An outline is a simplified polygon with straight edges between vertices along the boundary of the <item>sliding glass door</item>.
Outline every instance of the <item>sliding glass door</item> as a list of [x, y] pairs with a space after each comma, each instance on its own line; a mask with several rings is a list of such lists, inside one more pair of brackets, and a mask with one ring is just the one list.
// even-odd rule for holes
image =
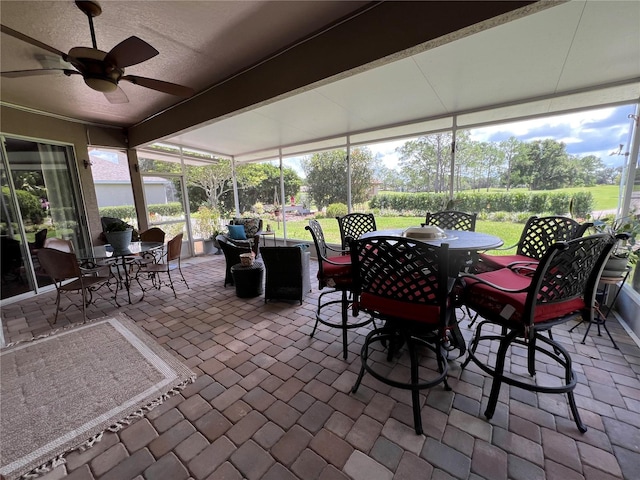
[[51, 283], [50, 279], [42, 272], [37, 259], [37, 251], [44, 246], [47, 238], [62, 238], [71, 241], [76, 250], [85, 249], [89, 246], [86, 218], [83, 211], [79, 186], [72, 147], [62, 145], [54, 145], [21, 138], [0, 137], [2, 141], [2, 163], [0, 173], [2, 187], [0, 221], [1, 257], [1, 299], [4, 300], [35, 292]]

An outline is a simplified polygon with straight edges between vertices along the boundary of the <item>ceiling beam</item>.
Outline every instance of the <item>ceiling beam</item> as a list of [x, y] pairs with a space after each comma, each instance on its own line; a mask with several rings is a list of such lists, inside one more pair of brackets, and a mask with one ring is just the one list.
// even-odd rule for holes
[[[345, 73], [406, 50], [466, 29], [464, 36], [472, 33], [467, 28], [478, 24], [478, 31], [491, 27], [490, 19], [501, 18], [495, 25], [529, 14], [558, 3], [552, 2], [518, 1], [446, 1], [407, 1], [373, 2], [353, 17], [338, 22], [332, 27], [282, 51], [269, 59], [241, 72], [195, 96], [130, 128], [128, 134], [130, 147], [139, 146], [216, 119], [221, 119], [313, 85], [326, 79]], [[448, 41], [456, 40], [454, 35]], [[523, 8], [534, 4], [530, 9]]]

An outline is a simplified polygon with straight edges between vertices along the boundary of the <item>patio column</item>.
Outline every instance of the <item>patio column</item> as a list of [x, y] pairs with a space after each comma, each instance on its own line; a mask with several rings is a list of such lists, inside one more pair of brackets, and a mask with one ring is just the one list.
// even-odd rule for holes
[[241, 216], [239, 205], [239, 200], [237, 183], [236, 168], [235, 157], [233, 156], [231, 157], [232, 175], [233, 193], [234, 197], [234, 201], [236, 216]]
[[450, 169], [449, 192], [449, 200], [452, 200], [454, 196], [454, 187], [455, 169], [456, 147], [457, 121], [457, 116], [453, 116], [452, 121], [453, 121], [452, 130], [451, 156], [450, 161]]
[[640, 146], [640, 102], [636, 106], [636, 114], [630, 114], [629, 118], [633, 120], [632, 125], [632, 137], [630, 148], [625, 154], [626, 166], [626, 174], [622, 180], [624, 191], [621, 192], [622, 196], [622, 201], [619, 206], [618, 217], [625, 217], [632, 207], [632, 194], [634, 189]]
[[281, 201], [282, 208], [281, 212], [283, 221], [283, 236], [286, 246], [287, 233], [286, 212], [285, 193], [284, 189], [283, 166], [282, 150], [283, 149], [279, 148], [279, 159], [280, 181]]
[[351, 137], [347, 136], [347, 183], [347, 201], [348, 213], [352, 213], [352, 202], [351, 185], [352, 177], [351, 179], [352, 173], [351, 164], [350, 149], [351, 151], [350, 144], [350, 138]]

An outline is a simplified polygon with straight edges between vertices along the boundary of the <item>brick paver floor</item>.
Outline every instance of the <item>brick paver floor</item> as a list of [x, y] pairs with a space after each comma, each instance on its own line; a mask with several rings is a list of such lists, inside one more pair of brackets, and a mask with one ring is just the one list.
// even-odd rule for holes
[[[339, 331], [322, 326], [311, 339], [318, 285], [304, 302], [264, 302], [264, 298], [238, 299], [232, 286], [223, 287], [224, 259], [221, 255], [187, 259], [183, 268], [190, 290], [178, 283], [176, 300], [169, 289], [149, 292], [142, 302], [117, 308], [109, 301], [98, 301], [89, 311], [90, 319], [122, 311], [198, 374], [197, 382], [117, 434], [109, 433], [91, 450], [69, 454], [66, 463], [44, 476], [42, 480], [107, 480], [321, 479], [383, 480], [388, 479], [589, 479], [640, 479], [640, 349], [616, 320], [610, 320], [609, 327], [621, 350], [613, 349], [607, 337], [590, 334], [585, 345], [580, 344], [584, 326], [568, 334], [571, 324], [554, 328], [554, 336], [571, 351], [578, 376], [577, 403], [588, 433], [580, 434], [571, 418], [565, 395], [537, 394], [503, 386], [495, 415], [489, 422], [483, 415], [491, 380], [472, 364], [461, 372], [459, 359], [450, 359], [450, 392], [439, 386], [422, 393], [424, 436], [414, 434], [409, 393], [381, 384], [366, 375], [357, 395], [349, 393], [360, 367], [359, 352], [367, 327], [349, 333], [349, 358], [344, 362]], [[10, 342], [50, 331], [46, 319], [53, 316], [53, 293], [4, 306], [2, 313], [5, 341]], [[82, 320], [73, 307], [58, 319], [61, 326]], [[552, 379], [558, 368], [542, 363], [537, 376]], [[460, 320], [465, 338], [470, 338], [469, 319]], [[513, 355], [511, 365], [522, 365], [524, 358]]]

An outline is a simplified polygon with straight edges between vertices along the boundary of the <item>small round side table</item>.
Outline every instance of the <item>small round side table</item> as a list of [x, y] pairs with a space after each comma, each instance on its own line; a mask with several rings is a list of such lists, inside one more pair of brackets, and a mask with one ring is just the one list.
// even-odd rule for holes
[[250, 298], [258, 296], [263, 293], [263, 283], [264, 267], [262, 263], [255, 260], [252, 266], [244, 266], [241, 264], [236, 264], [231, 267], [231, 274], [232, 274], [236, 290], [237, 297], [242, 298]]

